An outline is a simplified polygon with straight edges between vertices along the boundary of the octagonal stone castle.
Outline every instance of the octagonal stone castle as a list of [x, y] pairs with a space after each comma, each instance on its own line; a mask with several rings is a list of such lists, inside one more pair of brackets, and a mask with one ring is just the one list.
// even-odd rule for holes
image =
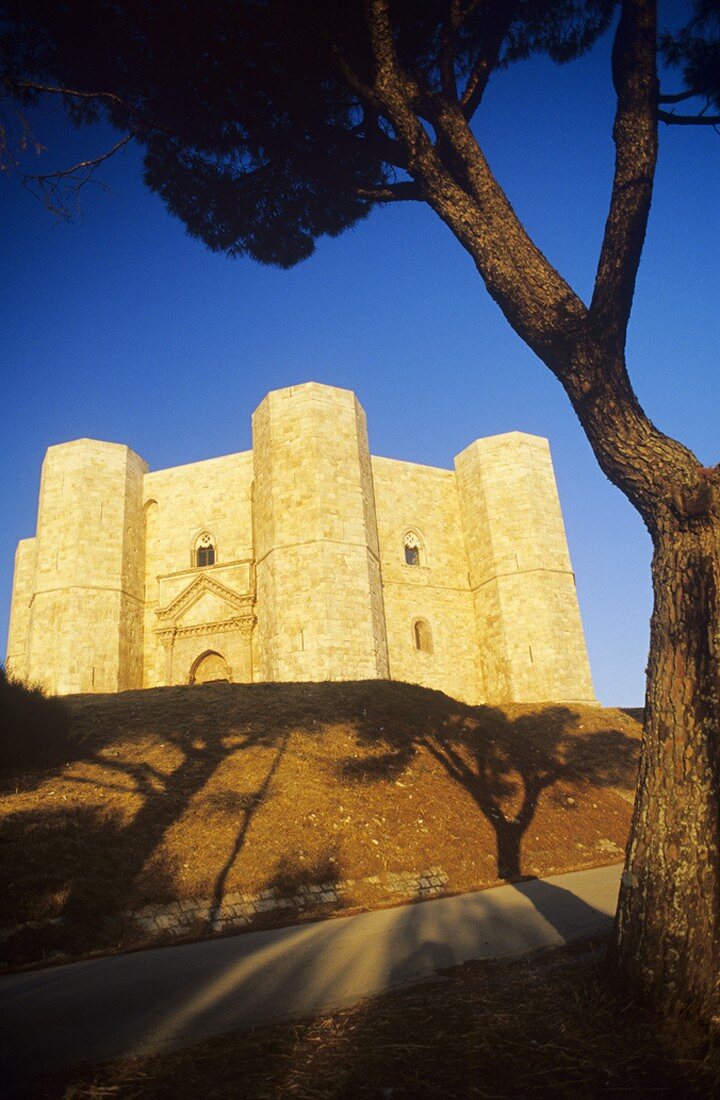
[[353, 392], [311, 382], [269, 393], [252, 416], [253, 450], [154, 472], [127, 446], [84, 439], [49, 447], [43, 466], [36, 537], [22, 541], [17, 549], [7, 665], [16, 678], [42, 684], [50, 693], [103, 692], [223, 679], [236, 682], [392, 679], [434, 687], [468, 703], [593, 701], [593, 690], [567, 545], [547, 440], [517, 432], [476, 440], [455, 459], [454, 471], [370, 456], [364, 413]]

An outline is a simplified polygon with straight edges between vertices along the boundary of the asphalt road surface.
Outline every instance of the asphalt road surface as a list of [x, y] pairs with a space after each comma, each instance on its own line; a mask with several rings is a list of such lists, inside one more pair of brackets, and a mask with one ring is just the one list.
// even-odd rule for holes
[[0, 977], [1, 1065], [0, 1096], [32, 1097], [34, 1076], [66, 1065], [176, 1049], [206, 1038], [289, 1018], [325, 1013], [387, 990], [430, 978], [436, 971], [471, 959], [517, 955], [545, 946], [565, 944], [609, 925], [616, 903], [622, 866], [615, 865], [353, 916], [177, 946], [159, 948]]

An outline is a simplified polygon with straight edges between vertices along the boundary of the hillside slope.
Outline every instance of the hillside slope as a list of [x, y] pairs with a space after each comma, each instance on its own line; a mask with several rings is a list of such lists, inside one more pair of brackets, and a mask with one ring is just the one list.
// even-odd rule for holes
[[522, 875], [540, 875], [615, 861], [621, 857], [628, 831], [639, 737], [639, 724], [622, 711], [576, 706], [467, 707], [440, 693], [401, 683], [367, 681], [350, 683], [234, 685], [225, 683], [69, 698], [78, 756], [62, 766], [11, 775], [0, 800], [0, 856], [6, 889], [0, 899], [0, 928], [38, 922], [40, 927], [19, 929], [6, 940], [6, 961], [14, 965], [59, 951], [77, 953], [134, 943], [131, 933], [105, 918], [153, 903], [212, 897], [218, 904], [230, 891], [291, 893], [303, 884], [351, 879], [342, 909], [383, 904], [383, 874], [441, 867], [450, 892], [466, 891]]

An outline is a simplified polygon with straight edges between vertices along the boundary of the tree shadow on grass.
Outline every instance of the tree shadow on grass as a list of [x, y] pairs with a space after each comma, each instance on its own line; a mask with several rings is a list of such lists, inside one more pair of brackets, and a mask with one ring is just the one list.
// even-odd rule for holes
[[[218, 918], [235, 868], [257, 814], [274, 796], [274, 784], [294, 731], [321, 735], [326, 724], [336, 718], [337, 699], [329, 699], [324, 685], [230, 685], [225, 683], [98, 696], [70, 697], [65, 701], [72, 715], [76, 759], [62, 768], [23, 770], [9, 780], [22, 797], [36, 789], [42, 791], [43, 809], [37, 806], [7, 814], [0, 824], [0, 835], [5, 837], [3, 868], [9, 884], [4, 913], [0, 904], [0, 926], [59, 918], [65, 924], [83, 928], [86, 948], [106, 945], [99, 928], [99, 920], [149, 904], [176, 900], [180, 869], [165, 849], [168, 835], [193, 804], [197, 807], [195, 828], [212, 830], [220, 818], [235, 823], [211, 887], [203, 896], [211, 897], [207, 918], [212, 928]], [[244, 793], [224, 789], [217, 772], [227, 763], [241, 761], [245, 755], [252, 756], [253, 768]], [[93, 805], [56, 805], [60, 790], [92, 793]], [[36, 928], [31, 939], [35, 942], [45, 935]], [[286, 861], [281, 873], [289, 877], [292, 869]], [[107, 806], [96, 804], [107, 794]]]
[[[336, 764], [340, 781], [354, 785], [396, 781], [420, 752], [432, 756], [456, 785], [468, 794], [495, 832], [499, 876], [514, 879], [522, 874], [521, 845], [542, 793], [562, 778], [604, 786], [632, 786], [637, 742], [615, 728], [582, 735], [578, 714], [568, 707], [550, 707], [511, 719], [494, 707], [467, 707], [438, 692], [400, 683], [363, 681], [321, 684], [209, 685], [67, 699], [74, 720], [73, 737], [82, 750], [82, 766], [65, 768], [62, 782], [108, 795], [107, 807], [74, 807], [31, 808], [5, 817], [5, 835], [12, 834], [16, 861], [11, 882], [21, 883], [32, 877], [24, 851], [44, 861], [56, 899], [47, 911], [75, 920], [93, 911], [107, 915], [151, 902], [175, 900], [179, 869], [172, 865], [165, 838], [193, 803], [202, 805], [206, 821], [194, 826], [213, 830], [221, 814], [227, 824], [224, 853], [215, 872], [210, 918], [219, 911], [257, 815], [276, 795], [279, 774], [296, 733], [304, 735], [302, 750], [325, 760], [322, 738], [340, 725], [353, 733], [359, 752]], [[225, 789], [217, 772], [228, 762], [246, 759], [255, 761], [244, 792]], [[266, 876], [291, 880], [304, 872], [294, 852], [283, 852], [282, 864]], [[53, 834], [77, 837], [77, 844], [53, 847], [47, 840]], [[38, 886], [24, 890], [38, 898], [49, 896]], [[22, 790], [32, 791], [32, 776]]]
[[272, 784], [286, 751], [290, 737], [290, 731], [286, 730], [279, 739], [268, 769], [257, 789], [245, 799], [241, 821], [231, 848], [215, 880], [210, 911], [208, 918], [210, 924], [214, 927], [220, 916], [229, 876], [236, 861], [241, 852], [254, 816], [269, 797]]
[[[75, 715], [74, 739], [83, 769], [68, 764], [59, 777], [65, 791], [92, 789], [94, 799], [106, 792], [115, 800], [108, 806], [52, 805], [58, 792], [48, 789], [48, 808], [21, 810], [6, 815], [0, 826], [0, 837], [4, 837], [4, 874], [9, 884], [0, 925], [60, 919], [65, 931], [34, 928], [30, 937], [23, 933], [6, 947], [12, 962], [24, 961], [21, 952], [44, 937], [50, 944], [64, 937], [76, 949], [107, 945], [99, 924], [105, 919], [147, 903], [175, 900], [178, 869], [162, 849], [164, 839], [227, 761], [253, 749], [268, 751], [268, 770], [256, 789], [231, 808], [239, 819], [235, 839], [216, 877], [209, 919], [221, 906], [229, 875], [256, 812], [271, 795], [271, 787], [292, 730], [285, 716], [263, 708], [261, 699], [240, 691], [228, 707], [228, 685], [211, 685], [68, 700]], [[15, 787], [23, 793], [42, 786], [54, 787], [52, 770], [19, 775]], [[205, 794], [209, 819], [220, 809], [212, 803], [233, 793]]]
[[[523, 875], [521, 850], [523, 838], [536, 813], [541, 795], [560, 781], [596, 787], [632, 789], [637, 769], [638, 741], [613, 728], [583, 733], [581, 714], [567, 706], [549, 706], [511, 719], [499, 707], [468, 707], [435, 692], [427, 692], [425, 711], [415, 722], [386, 720], [381, 728], [366, 719], [355, 724], [359, 743], [372, 750], [371, 758], [347, 759], [342, 766], [343, 778], [360, 784], [398, 778], [421, 751], [438, 761], [448, 778], [468, 793], [495, 833], [498, 877], [509, 881]], [[396, 685], [411, 691], [410, 685]]]
[[300, 865], [289, 855], [280, 856], [272, 876], [268, 879], [267, 888], [276, 891], [279, 896], [292, 896], [303, 888], [320, 887], [338, 883], [342, 876], [342, 866], [336, 856], [330, 853], [335, 850], [327, 846], [313, 861]]
[[[0, 959], [9, 966], [50, 958], [56, 955], [106, 949], [125, 941], [132, 930], [130, 925], [116, 916], [125, 908], [128, 895], [127, 884], [134, 872], [134, 861], [126, 844], [126, 824], [121, 815], [93, 806], [54, 807], [9, 815], [3, 820], [1, 834], [10, 837], [21, 832], [24, 844], [4, 844], [3, 865], [5, 888], [3, 924], [16, 927], [0, 944]], [[157, 858], [154, 869], [155, 883], [159, 893], [170, 892], [175, 870]], [[114, 914], [116, 919], [111, 922], [107, 918]]]

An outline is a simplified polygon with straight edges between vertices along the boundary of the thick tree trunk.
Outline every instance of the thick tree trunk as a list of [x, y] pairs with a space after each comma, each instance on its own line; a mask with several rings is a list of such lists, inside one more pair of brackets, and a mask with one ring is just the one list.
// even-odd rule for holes
[[655, 536], [653, 575], [655, 602], [652, 620], [644, 735], [637, 797], [610, 958], [615, 974], [635, 996], [671, 1017], [685, 1013], [708, 1022], [720, 1015], [720, 755], [718, 691], [720, 687], [720, 522], [708, 513], [667, 526]]
[[[669, 1016], [688, 1010], [696, 1019], [720, 1018], [718, 991], [720, 888], [718, 845], [720, 821], [719, 703], [720, 469], [705, 470], [688, 449], [659, 431], [646, 417], [629, 382], [624, 358], [627, 327], [650, 206], [657, 151], [656, 5], [650, 0], [623, 0], [613, 46], [612, 75], [617, 98], [613, 137], [616, 153], [612, 192], [592, 301], [588, 309], [530, 238], [493, 173], [446, 78], [443, 95], [433, 93], [404, 68], [397, 52], [389, 0], [367, 0], [369, 42], [375, 72], [369, 102], [387, 119], [404, 152], [404, 166], [427, 201], [473, 259], [488, 290], [516, 332], [562, 382], [603, 470], [641, 514], [655, 541], [653, 579], [655, 595], [644, 740], [637, 800], [611, 955], [617, 973], [635, 994]], [[503, 871], [518, 866], [519, 853], [509, 841], [501, 854]]]
[[510, 881], [522, 876], [521, 858], [521, 847], [524, 829], [520, 823], [515, 821], [501, 821], [496, 819], [493, 823], [496, 831], [497, 847], [497, 868], [498, 878]]

